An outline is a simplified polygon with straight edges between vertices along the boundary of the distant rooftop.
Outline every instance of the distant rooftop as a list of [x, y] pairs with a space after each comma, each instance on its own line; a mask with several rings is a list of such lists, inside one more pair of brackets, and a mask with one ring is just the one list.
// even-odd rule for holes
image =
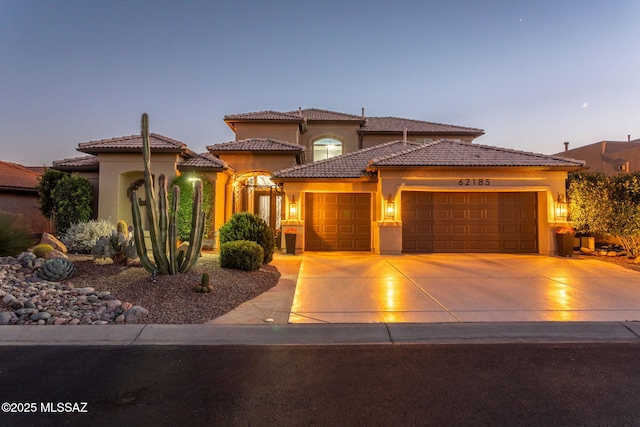
[[4, 190], [25, 191], [36, 191], [39, 183], [40, 174], [30, 170], [23, 166], [15, 163], [0, 161], [0, 189]]

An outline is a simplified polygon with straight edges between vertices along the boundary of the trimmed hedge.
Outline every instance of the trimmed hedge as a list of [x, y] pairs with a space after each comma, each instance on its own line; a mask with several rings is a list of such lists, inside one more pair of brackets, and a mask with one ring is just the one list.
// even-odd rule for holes
[[222, 243], [220, 247], [220, 254], [219, 258], [221, 267], [250, 271], [258, 270], [262, 266], [262, 262], [264, 257], [264, 252], [262, 247], [253, 241], [240, 240]]
[[234, 214], [229, 221], [220, 228], [220, 241], [221, 245], [227, 242], [245, 240], [255, 242], [261, 246], [264, 253], [263, 264], [267, 264], [272, 261], [275, 245], [275, 239], [272, 231], [263, 219], [253, 214], [245, 212]]

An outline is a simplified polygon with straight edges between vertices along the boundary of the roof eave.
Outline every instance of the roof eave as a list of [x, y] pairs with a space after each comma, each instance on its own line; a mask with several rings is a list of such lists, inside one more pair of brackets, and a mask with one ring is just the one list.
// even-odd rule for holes
[[476, 170], [486, 170], [499, 168], [501, 169], [522, 170], [553, 171], [560, 171], [575, 172], [586, 169], [584, 166], [572, 166], [568, 165], [558, 166], [537, 166], [515, 165], [483, 165], [479, 166], [461, 165], [405, 165], [401, 166], [397, 165], [369, 165], [366, 169], [367, 171], [372, 172], [383, 170], [440, 170], [444, 169], [449, 170], [467, 170], [471, 169]]

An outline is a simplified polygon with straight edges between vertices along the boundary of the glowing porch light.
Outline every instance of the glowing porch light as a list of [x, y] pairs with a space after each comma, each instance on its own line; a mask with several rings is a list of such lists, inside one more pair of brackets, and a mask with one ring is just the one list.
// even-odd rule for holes
[[294, 195], [292, 195], [289, 202], [289, 218], [292, 219], [297, 219], [298, 217], [298, 212], [297, 203]]
[[395, 216], [395, 203], [393, 199], [391, 194], [389, 194], [389, 195], [385, 202], [385, 218], [388, 219], [393, 219]]
[[565, 198], [564, 194], [559, 193], [555, 202], [554, 201], [555, 219], [558, 220], [566, 220], [568, 216], [568, 205]]

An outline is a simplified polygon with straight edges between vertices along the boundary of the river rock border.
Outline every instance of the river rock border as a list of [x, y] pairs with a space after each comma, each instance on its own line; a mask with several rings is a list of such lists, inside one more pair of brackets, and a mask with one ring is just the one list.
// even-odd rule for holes
[[24, 252], [17, 257], [0, 257], [0, 325], [24, 325], [28, 324], [47, 325], [94, 325], [138, 323], [148, 315], [148, 310], [140, 306], [135, 306], [129, 302], [121, 302], [107, 291], [97, 292], [92, 287], [74, 288], [71, 278], [63, 283], [46, 281], [38, 277], [37, 269], [46, 261], [30, 252]]

